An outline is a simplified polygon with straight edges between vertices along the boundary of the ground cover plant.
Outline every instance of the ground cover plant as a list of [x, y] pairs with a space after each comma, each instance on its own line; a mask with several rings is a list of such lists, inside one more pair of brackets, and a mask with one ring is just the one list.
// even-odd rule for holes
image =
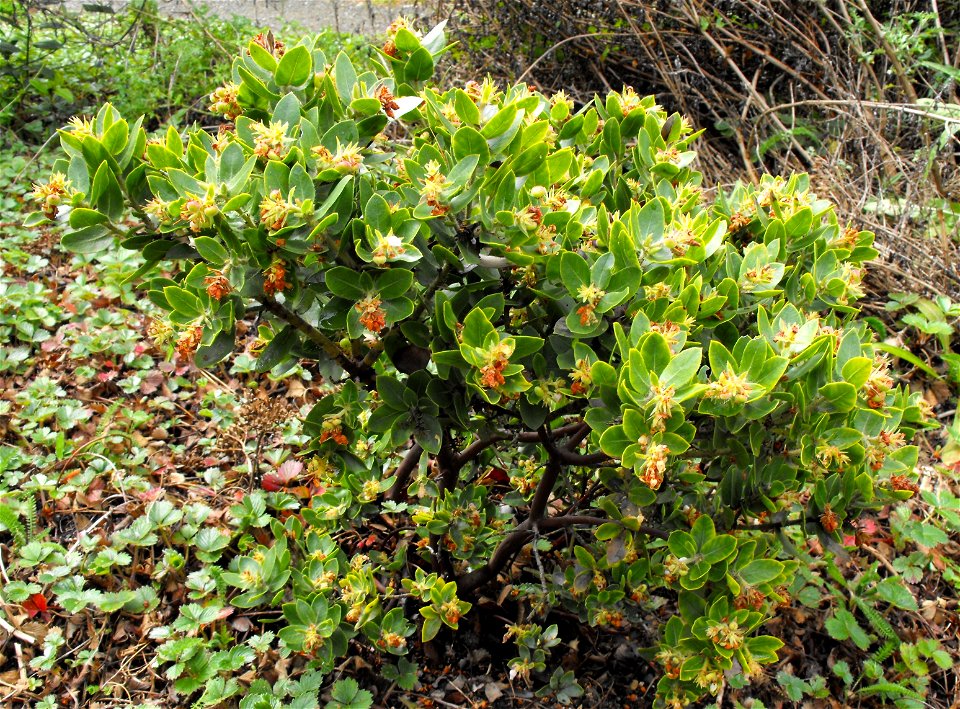
[[[922, 395], [897, 386], [872, 331], [855, 319], [863, 265], [874, 256], [870, 234], [851, 228], [809, 191], [806, 177], [766, 178], [709, 201], [692, 166], [695, 135], [683, 119], [624, 88], [575, 111], [566, 97], [485, 82], [441, 91], [428, 80], [446, 46], [441, 27], [424, 36], [398, 22], [373, 72], [357, 71], [347, 55], [328, 57], [309, 39], [290, 47], [259, 36], [233, 64], [233, 81], [212, 92], [211, 107], [233, 123], [233, 130], [147, 133], [109, 106], [61, 133], [66, 155], [33, 190], [41, 209], [27, 223], [65, 222], [72, 264], [99, 281], [54, 304], [49, 285], [11, 282], [4, 325], [20, 345], [5, 364], [12, 376], [40, 367], [66, 322], [80, 325], [71, 353], [97, 362], [77, 375], [135, 396], [127, 412], [120, 397], [88, 427], [93, 404], [71, 399], [53, 376], [35, 376], [6, 409], [15, 445], [4, 445], [7, 485], [0, 520], [11, 540], [3, 599], [34, 617], [68, 619], [33, 643], [32, 670], [52, 676], [62, 662], [76, 669], [65, 691], [96, 693], [99, 643], [64, 651], [75, 626], [124, 619], [117, 633], [147, 632], [152, 645], [145, 663], [183, 703], [316, 706], [319, 689], [342, 675], [344, 656], [369, 657], [395, 686], [377, 687], [379, 703], [416, 686], [419, 668], [403, 655], [490, 612], [515, 618], [505, 630], [517, 647], [510, 674], [557, 703], [575, 702], [584, 690], [559, 661], [561, 626], [571, 623], [630, 638], [631, 661], [658, 668], [646, 700], [675, 706], [741, 689], [777, 659], [787, 604], [830, 605], [827, 634], [874, 653], [868, 662], [833, 664], [830, 680], [778, 672], [778, 683], [793, 700], [830, 693], [921, 703], [946, 655], [931, 636], [903, 641], [887, 619], [891, 610], [917, 608], [908, 585], [930, 561], [924, 554], [849, 572], [843, 561], [857, 524], [913, 493], [918, 451], [909, 441], [925, 421]], [[69, 304], [136, 301], [130, 284], [146, 277], [154, 350], [139, 342], [112, 310], [75, 321]], [[47, 530], [42, 520], [81, 517], [105, 495], [122, 500], [123, 523], [110, 528], [108, 509], [79, 533]], [[262, 398], [242, 403], [220, 376], [310, 403], [301, 429], [290, 409]], [[947, 543], [904, 509], [892, 523], [900, 545]], [[350, 678], [333, 684], [328, 706], [367, 706], [375, 697]], [[44, 271], [43, 257], [9, 250], [12, 274]], [[156, 458], [144, 442], [174, 428], [187, 438]], [[186, 397], [204, 405], [180, 415]], [[177, 364], [157, 364], [164, 350]], [[24, 461], [37, 448], [47, 459]]]

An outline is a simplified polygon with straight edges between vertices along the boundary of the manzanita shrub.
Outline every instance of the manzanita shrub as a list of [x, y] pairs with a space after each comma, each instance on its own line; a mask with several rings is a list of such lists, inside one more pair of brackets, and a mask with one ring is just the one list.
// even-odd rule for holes
[[[263, 526], [267, 507], [288, 511], [270, 522], [275, 541], [237, 550], [222, 575], [236, 607], [283, 606], [282, 646], [326, 672], [360, 638], [386, 653], [405, 654], [418, 621], [425, 642], [446, 626], [455, 629], [481, 591], [522, 608], [524, 620], [508, 630], [519, 648], [511, 667], [523, 678], [544, 670], [558, 629], [541, 625], [555, 607], [616, 633], [640, 626], [660, 644], [640, 651], [662, 667], [657, 701], [676, 707], [759, 675], [783, 643], [761, 628], [791, 596], [798, 531], [831, 549], [861, 512], [910, 496], [918, 450], [907, 443], [925, 420], [922, 400], [895, 384], [881, 348], [855, 316], [865, 262], [875, 257], [871, 234], [843, 225], [831, 205], [811, 195], [806, 177], [769, 177], [709, 200], [693, 167], [695, 135], [687, 121], [627, 88], [578, 108], [564, 94], [543, 95], [522, 84], [502, 90], [490, 81], [441, 90], [428, 82], [446, 45], [442, 24], [424, 36], [398, 21], [372, 70], [359, 73], [344, 53], [329, 62], [309, 38], [292, 47], [259, 37], [233, 63], [233, 82], [214, 90], [211, 109], [229, 121], [213, 132], [199, 128], [151, 137], [107, 104], [92, 120], [76, 119], [60, 133], [65, 157], [36, 192], [44, 207], [31, 221], [66, 217], [65, 247], [85, 254], [120, 247], [142, 251], [150, 300], [169, 314], [151, 327], [155, 338], [207, 368], [234, 352], [237, 320], [259, 319], [259, 370], [278, 375], [309, 359], [332, 385], [306, 418], [311, 497], [296, 496], [279, 483], [250, 495], [233, 512], [242, 528]], [[566, 701], [579, 690], [559, 669], [549, 686]]]

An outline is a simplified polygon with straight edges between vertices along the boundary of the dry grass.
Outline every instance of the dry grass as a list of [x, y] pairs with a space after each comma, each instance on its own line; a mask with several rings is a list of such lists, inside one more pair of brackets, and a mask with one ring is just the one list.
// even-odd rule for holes
[[[947, 70], [930, 69], [929, 63], [943, 64], [960, 76], [960, 5], [912, 0], [867, 3], [863, 0], [684, 0], [680, 2], [628, 0], [511, 0], [448, 0], [442, 11], [461, 32], [471, 67], [504, 78], [521, 78], [547, 89], [573, 91], [582, 99], [625, 83], [661, 97], [661, 103], [691, 117], [696, 125], [707, 129], [700, 160], [707, 184], [728, 185], [735, 179], [756, 180], [761, 172], [809, 171], [817, 192], [839, 204], [840, 212], [877, 234], [881, 258], [875, 265], [871, 286], [881, 296], [894, 289], [960, 296], [959, 220], [949, 210], [960, 212], [960, 173], [957, 168], [958, 136], [941, 138], [946, 127], [960, 127], [956, 82]], [[493, 34], [499, 41], [487, 48], [479, 37]], [[888, 31], [902, 22], [902, 36]]]

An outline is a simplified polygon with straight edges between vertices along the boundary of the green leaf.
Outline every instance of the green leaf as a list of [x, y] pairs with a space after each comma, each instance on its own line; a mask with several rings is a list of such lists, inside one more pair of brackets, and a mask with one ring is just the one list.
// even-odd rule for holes
[[668, 547], [673, 555], [679, 558], [689, 558], [694, 556], [697, 552], [696, 543], [692, 535], [681, 530], [675, 530], [669, 534], [668, 543]]
[[105, 148], [113, 155], [118, 155], [122, 153], [127, 144], [128, 136], [128, 125], [125, 120], [121, 119], [112, 124], [103, 135], [102, 142]]
[[636, 443], [626, 435], [623, 426], [611, 426], [605, 430], [601, 436], [599, 444], [602, 451], [607, 454], [615, 458], [620, 458], [627, 447]]
[[[312, 56], [305, 46], [299, 45], [286, 51], [277, 66], [274, 76], [277, 85], [298, 87], [305, 84], [312, 74]], [[349, 92], [341, 95], [350, 96]]]
[[669, 386], [680, 387], [690, 382], [695, 376], [700, 367], [702, 360], [702, 348], [695, 347], [684, 350], [671, 359], [660, 375], [660, 382], [662, 386]]
[[235, 333], [232, 327], [228, 330], [221, 330], [209, 345], [199, 347], [194, 356], [194, 361], [197, 366], [203, 368], [208, 368], [218, 363], [228, 357], [235, 350]]
[[198, 318], [204, 311], [202, 304], [198, 297], [192, 293], [178, 286], [168, 286], [163, 289], [164, 296], [174, 311], [188, 318]]
[[504, 134], [512, 125], [517, 115], [518, 110], [516, 104], [509, 104], [496, 113], [483, 127], [480, 132], [485, 139], [490, 140]]
[[331, 689], [331, 696], [333, 700], [326, 705], [325, 709], [369, 709], [373, 702], [373, 696], [369, 691], [360, 689], [357, 681], [352, 678], [345, 678], [336, 681]]
[[781, 639], [767, 635], [762, 635], [747, 639], [747, 644], [751, 654], [759, 661], [763, 663], [768, 663], [776, 661], [777, 657], [776, 652], [785, 645]]
[[341, 98], [348, 102], [352, 95], [353, 89], [357, 82], [357, 76], [356, 71], [348, 55], [341, 51], [337, 56], [334, 65], [334, 75], [337, 91]]
[[736, 551], [737, 545], [736, 539], [732, 536], [727, 534], [722, 534], [709, 539], [703, 546], [700, 552], [703, 561], [710, 564], [715, 564], [729, 557]]
[[291, 325], [287, 325], [282, 331], [273, 338], [257, 359], [256, 368], [257, 372], [265, 372], [271, 370], [288, 356], [292, 349], [299, 341], [299, 337], [295, 328]]
[[288, 127], [288, 132], [294, 131], [300, 122], [301, 114], [301, 106], [300, 102], [295, 94], [289, 92], [276, 105], [271, 120], [278, 123], [285, 123]]
[[401, 28], [396, 32], [394, 41], [397, 48], [406, 53], [412, 52], [420, 48], [421, 42], [413, 32], [406, 28]]
[[114, 221], [119, 220], [123, 214], [124, 204], [122, 190], [112, 170], [105, 160], [100, 165], [96, 172], [91, 186], [90, 203]]
[[219, 268], [228, 260], [229, 254], [223, 246], [217, 241], [210, 237], [203, 236], [194, 238], [194, 245], [201, 257], [208, 262]]
[[620, 524], [612, 522], [602, 523], [595, 531], [596, 538], [600, 541], [607, 541], [616, 537], [622, 533], [623, 529]]
[[833, 410], [841, 412], [849, 412], [856, 406], [857, 394], [856, 388], [851, 384], [847, 382], [832, 382], [824, 385], [820, 388], [819, 393], [831, 406]]
[[457, 89], [455, 92], [454, 104], [457, 115], [461, 118], [462, 122], [475, 125], [480, 122], [481, 116], [479, 109], [470, 97], [461, 89]]
[[640, 353], [644, 364], [649, 371], [660, 373], [663, 372], [671, 361], [671, 355], [669, 346], [666, 339], [659, 332], [646, 335], [641, 346]]
[[882, 342], [874, 343], [875, 348], [888, 353], [909, 363], [935, 379], [941, 379], [940, 375], [927, 364], [911, 352], [903, 348], [892, 345]]
[[792, 215], [787, 221], [785, 225], [786, 233], [788, 237], [797, 237], [805, 235], [810, 229], [813, 221], [813, 215], [812, 210], [808, 207], [804, 207]]
[[325, 272], [324, 276], [326, 285], [329, 291], [335, 295], [346, 299], [356, 301], [366, 296], [366, 292], [360, 284], [360, 274], [348, 268], [340, 266], [335, 266]]
[[248, 45], [247, 50], [253, 60], [257, 65], [271, 73], [275, 71], [277, 64], [275, 57], [256, 41], [251, 41]]
[[849, 639], [853, 641], [861, 650], [866, 650], [870, 645], [870, 639], [867, 634], [857, 622], [853, 615], [848, 611], [844, 609], [838, 609], [832, 617], [825, 621], [824, 626], [833, 639], [842, 641]]
[[436, 636], [442, 626], [442, 622], [439, 616], [434, 614], [428, 616], [423, 612], [432, 609], [428, 608], [423, 608], [420, 612], [425, 615], [425, 618], [423, 624], [421, 637], [423, 642], [428, 642]]
[[864, 385], [869, 377], [872, 367], [872, 359], [865, 357], [853, 357], [846, 362], [843, 366], [841, 372], [843, 379], [858, 389]]
[[401, 268], [393, 268], [380, 275], [376, 282], [376, 289], [382, 299], [387, 300], [398, 298], [408, 292], [414, 281], [414, 275], [412, 271]]
[[591, 281], [590, 269], [585, 260], [582, 256], [576, 253], [566, 251], [561, 255], [560, 268], [560, 275], [564, 285], [570, 293], [576, 296], [578, 289], [582, 286], [589, 285]]
[[89, 226], [101, 224], [108, 221], [108, 217], [104, 214], [98, 211], [84, 208], [75, 208], [71, 210], [69, 217], [69, 223], [72, 228], [79, 229]]
[[79, 254], [94, 254], [102, 251], [115, 244], [115, 236], [103, 226], [93, 225], [65, 234], [61, 241], [63, 248], [71, 252]]
[[752, 561], [738, 571], [737, 574], [744, 583], [753, 586], [771, 582], [782, 574], [784, 568], [782, 563], [778, 561], [769, 559], [757, 559]]
[[433, 57], [427, 49], [420, 47], [410, 57], [407, 61], [404, 69], [405, 75], [407, 81], [424, 81], [428, 79], [433, 75], [435, 65]]
[[487, 142], [479, 131], [469, 126], [461, 126], [454, 135], [452, 141], [452, 146], [454, 155], [459, 161], [469, 155], [479, 155], [481, 165], [489, 162], [490, 152]]
[[22, 227], [31, 228], [50, 221], [43, 212], [36, 211], [27, 214], [22, 223]]
[[511, 166], [517, 176], [523, 176], [535, 171], [543, 164], [546, 158], [548, 150], [546, 143], [538, 143], [524, 150], [514, 161]]
[[875, 591], [877, 596], [898, 608], [911, 611], [918, 611], [918, 605], [915, 597], [905, 585], [901, 578], [887, 578], [877, 584]]
[[495, 333], [495, 329], [481, 309], [475, 307], [464, 319], [464, 327], [462, 333], [463, 343], [477, 347], [483, 347], [488, 337]]

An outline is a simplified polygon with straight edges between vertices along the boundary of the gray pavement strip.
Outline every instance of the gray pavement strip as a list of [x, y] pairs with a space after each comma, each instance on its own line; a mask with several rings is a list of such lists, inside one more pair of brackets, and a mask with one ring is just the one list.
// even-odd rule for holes
[[[374, 34], [382, 32], [399, 15], [429, 17], [435, 10], [431, 3], [420, 0], [397, 2], [381, 0], [208, 0], [204, 3], [191, 0], [158, 0], [157, 7], [161, 13], [172, 16], [190, 16], [194, 9], [205, 6], [218, 15], [223, 16], [239, 15], [247, 17], [262, 25], [278, 27], [287, 22], [294, 22], [312, 30], [331, 29], [343, 33]], [[59, 4], [71, 10], [79, 10], [85, 5], [108, 5], [115, 8], [139, 4], [139, 0], [63, 0], [59, 3], [44, 3], [49, 6]]]

